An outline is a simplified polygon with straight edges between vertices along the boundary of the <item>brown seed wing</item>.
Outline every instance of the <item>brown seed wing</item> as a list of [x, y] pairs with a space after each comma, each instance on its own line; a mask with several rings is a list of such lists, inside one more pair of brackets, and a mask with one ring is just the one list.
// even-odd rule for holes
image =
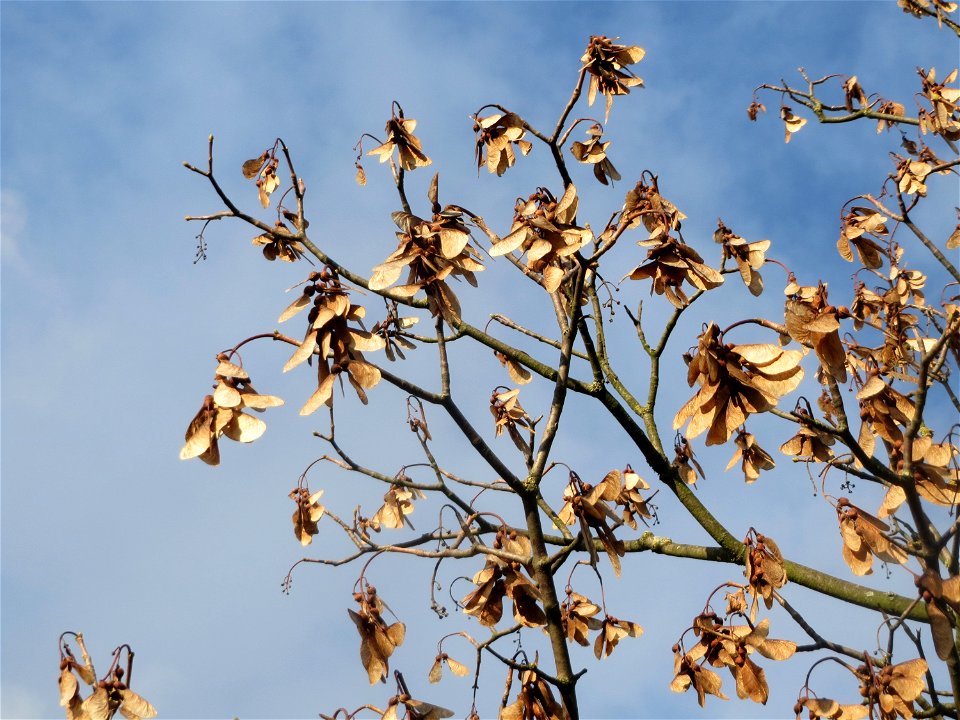
[[223, 431], [226, 436], [235, 441], [245, 443], [252, 442], [262, 436], [266, 429], [266, 424], [260, 419], [245, 413], [234, 413], [229, 423], [224, 427]]
[[60, 706], [67, 706], [78, 693], [79, 684], [76, 678], [70, 670], [68, 666], [62, 669], [59, 680], [60, 698]]
[[[131, 713], [136, 717], [146, 720], [156, 717], [157, 711], [154, 706], [136, 693], [129, 689], [122, 689], [121, 694], [123, 699], [121, 709], [121, 713], [125, 710]], [[132, 717], [125, 712], [125, 717]]]

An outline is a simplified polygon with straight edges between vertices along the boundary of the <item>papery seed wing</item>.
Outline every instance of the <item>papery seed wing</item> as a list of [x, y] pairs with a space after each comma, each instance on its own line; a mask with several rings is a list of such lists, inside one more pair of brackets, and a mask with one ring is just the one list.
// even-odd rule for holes
[[727, 471], [733, 467], [742, 457], [742, 450], [738, 447], [730, 460], [724, 470]]
[[802, 703], [806, 708], [812, 712], [815, 717], [821, 717], [832, 718], [840, 712], [840, 706], [835, 700], [826, 698], [808, 698]]
[[835, 715], [829, 716], [837, 720], [860, 720], [868, 716], [869, 712], [869, 706], [857, 704], [848, 704], [844, 705], [840, 705], [840, 709], [839, 716]]
[[532, 379], [532, 374], [523, 366], [511, 360], [507, 360], [506, 365], [510, 378], [516, 383], [520, 385], [529, 383]]
[[863, 540], [856, 530], [855, 522], [851, 519], [845, 517], [840, 520], [840, 531], [844, 544], [850, 547], [852, 551], [860, 552], [863, 544]]
[[422, 283], [412, 283], [414, 284], [409, 284], [397, 286], [390, 288], [391, 294], [397, 297], [404, 298], [413, 297], [422, 287]]
[[525, 225], [521, 225], [514, 230], [490, 248], [489, 253], [491, 256], [496, 257], [510, 253], [519, 248], [527, 238], [528, 229]]
[[284, 366], [282, 371], [287, 372], [301, 364], [314, 354], [316, 348], [317, 330], [311, 329], [306, 335], [303, 341]]
[[259, 173], [266, 159], [266, 154], [257, 158], [246, 160], [242, 165], [242, 173], [246, 179], [252, 179]]
[[896, 512], [897, 508], [905, 501], [906, 497], [905, 491], [900, 486], [890, 486], [883, 500], [880, 508], [878, 512], [879, 517], [887, 517]]
[[359, 384], [366, 389], [370, 389], [377, 385], [381, 378], [380, 370], [373, 365], [360, 361], [351, 361], [348, 366], [348, 370], [351, 377]]
[[386, 288], [398, 280], [404, 268], [409, 262], [394, 262], [377, 266], [373, 269], [373, 273], [369, 281], [368, 286], [371, 291], [378, 291]]
[[375, 335], [366, 331], [350, 329], [349, 332], [350, 340], [353, 348], [362, 352], [371, 351], [377, 351], [383, 349], [385, 345], [385, 340], [379, 335]]
[[697, 411], [693, 414], [684, 436], [688, 439], [694, 439], [713, 426], [717, 419], [718, 414], [728, 402], [729, 395], [724, 385], [706, 385], [697, 393], [701, 401]]
[[769, 344], [744, 344], [734, 346], [733, 351], [738, 354], [746, 361], [758, 367], [764, 367], [780, 360], [784, 356], [785, 351], [775, 345]]
[[402, 513], [395, 502], [391, 502], [388, 494], [388, 499], [379, 509], [371, 519], [377, 524], [390, 529], [399, 529], [404, 527], [404, 518]]
[[432, 284], [436, 291], [434, 298], [439, 309], [440, 313], [448, 324], [452, 324], [460, 320], [461, 312], [460, 302], [454, 293], [445, 282], [440, 281]]
[[217, 466], [220, 462], [220, 454], [216, 438], [212, 438], [211, 443], [208, 449], [198, 456], [205, 463], [212, 466]]
[[292, 513], [292, 520], [294, 527], [294, 532], [295, 536], [302, 546], [306, 546], [312, 543], [313, 532], [312, 534], [306, 524], [306, 520], [304, 517], [304, 511], [299, 505], [296, 510]]
[[527, 255], [528, 259], [531, 263], [535, 263], [553, 250], [553, 245], [548, 240], [541, 238], [536, 238], [527, 250]]
[[[934, 600], [925, 603], [931, 629], [931, 633], [937, 655], [942, 660], [947, 661], [955, 649], [952, 621]], [[893, 688], [895, 683], [907, 689], [907, 681], [897, 678], [890, 683]], [[918, 683], [922, 691], [923, 685], [918, 679], [912, 679], [908, 686], [911, 691]], [[907, 699], [897, 686], [898, 694]]]
[[317, 316], [311, 326], [312, 329], [317, 330], [323, 329], [330, 321], [337, 317], [336, 309], [328, 304], [325, 304], [318, 309]]
[[361, 641], [360, 656], [361, 662], [368, 674], [368, 680], [371, 685], [381, 682], [386, 682], [388, 670], [388, 666], [385, 660], [373, 649], [371, 643], [365, 639]]
[[892, 678], [889, 685], [904, 701], [911, 702], [919, 697], [925, 688], [923, 676], [929, 668], [927, 662], [921, 658], [918, 658], [892, 666]]
[[445, 708], [421, 701], [413, 699], [409, 699], [403, 703], [410, 711], [410, 717], [422, 720], [440, 720], [454, 716], [454, 711]]
[[304, 294], [301, 294], [298, 298], [289, 305], [280, 315], [277, 322], [284, 322], [299, 313], [303, 309], [310, 305], [312, 301], [311, 298]]
[[249, 378], [248, 374], [239, 366], [233, 363], [226, 361], [220, 361], [214, 374], [225, 377], [231, 377], [239, 379], [248, 380]]
[[179, 457], [181, 460], [185, 460], [200, 456], [207, 452], [210, 448], [213, 435], [207, 429], [201, 428], [190, 436], [185, 444], [180, 450]]
[[[156, 717], [157, 712], [154, 706], [136, 693], [129, 689], [125, 689], [121, 690], [122, 701], [121, 712], [125, 710], [133, 714], [133, 716], [146, 720]], [[130, 718], [132, 716], [124, 712], [125, 717]]]
[[872, 375], [856, 395], [858, 400], [863, 400], [868, 399], [882, 392], [887, 386], [883, 379], [878, 375]]
[[284, 400], [276, 396], [268, 395], [262, 395], [250, 392], [241, 393], [242, 400], [242, 404], [246, 407], [256, 410], [262, 410], [267, 408], [280, 406], [284, 404]]
[[75, 661], [71, 655], [70, 665], [71, 669], [77, 672], [79, 679], [88, 685], [93, 686], [97, 681], [92, 663], [84, 651], [84, 656], [85, 662], [82, 664]]
[[559, 289], [565, 274], [563, 269], [555, 265], [548, 265], [543, 271], [543, 281], [545, 289], [551, 293], [555, 292]]
[[560, 223], [567, 224], [571, 223], [576, 215], [578, 207], [577, 191], [574, 184], [570, 183], [566, 187], [563, 195], [557, 203], [555, 214], [556, 218]]
[[622, 475], [620, 471], [616, 469], [607, 473], [601, 481], [594, 487], [589, 496], [591, 504], [599, 500], [604, 500], [608, 501], [615, 500], [619, 494], [621, 485]]
[[213, 433], [215, 437], [219, 437], [223, 432], [225, 427], [233, 420], [234, 414], [239, 411], [231, 408], [221, 408], [217, 407], [214, 412], [212, 427]]
[[342, 294], [338, 294], [328, 298], [326, 303], [334, 312], [337, 317], [346, 317], [353, 306], [346, 295]]
[[79, 688], [79, 683], [74, 675], [70, 670], [68, 666], [61, 670], [61, 674], [59, 679], [60, 701], [60, 706], [67, 706], [73, 698], [77, 695]]
[[700, 407], [703, 403], [705, 395], [702, 390], [698, 390], [677, 412], [673, 421], [672, 428], [676, 430], [683, 426], [692, 416], [700, 410]]
[[469, 234], [464, 231], [448, 228], [440, 228], [441, 249], [443, 257], [448, 259], [457, 257], [464, 249], [469, 239]]
[[91, 720], [110, 720], [113, 713], [111, 712], [108, 693], [106, 689], [102, 687], [97, 687], [93, 693], [82, 702], [80, 710], [80, 718], [85, 716]]
[[742, 699], [749, 699], [765, 705], [769, 696], [769, 688], [766, 681], [764, 670], [747, 657], [744, 663], [735, 674], [737, 695]]
[[447, 656], [446, 661], [448, 666], [453, 674], [461, 677], [466, 675], [469, 673], [469, 669], [466, 665], [462, 664]]
[[763, 656], [773, 660], [784, 660], [789, 658], [796, 652], [797, 644], [791, 641], [778, 639], [768, 639], [757, 647], [757, 651]]
[[304, 416], [309, 415], [316, 411], [321, 405], [330, 404], [332, 397], [335, 375], [329, 374], [322, 380], [317, 389], [300, 410], [299, 415]]
[[233, 408], [241, 405], [241, 396], [239, 391], [222, 381], [217, 386], [213, 395], [214, 401], [218, 406], [226, 408]]
[[393, 645], [398, 647], [404, 642], [405, 636], [405, 625], [401, 622], [396, 622], [387, 627], [386, 632], [387, 637]]
[[238, 442], [247, 443], [252, 442], [259, 438], [266, 431], [266, 424], [260, 419], [248, 414], [240, 412], [235, 414], [231, 420], [224, 428], [224, 434], [231, 439]]
[[842, 383], [846, 382], [847, 376], [845, 367], [846, 359], [846, 352], [837, 333], [831, 332], [817, 339], [814, 345], [815, 352], [822, 363], [832, 376]]
[[848, 564], [854, 574], [859, 576], [872, 574], [872, 557], [865, 543], [856, 550], [851, 549], [849, 545], [844, 544], [842, 548], [842, 553], [844, 561]]

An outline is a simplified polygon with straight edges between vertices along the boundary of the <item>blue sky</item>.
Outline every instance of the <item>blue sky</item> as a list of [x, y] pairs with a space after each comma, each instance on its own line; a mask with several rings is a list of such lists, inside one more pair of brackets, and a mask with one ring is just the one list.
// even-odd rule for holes
[[[219, 469], [177, 459], [184, 429], [207, 391], [217, 352], [256, 332], [270, 331], [307, 268], [265, 263], [240, 225], [210, 226], [208, 260], [193, 265], [196, 228], [182, 217], [220, 210], [209, 185], [181, 165], [205, 163], [207, 135], [215, 133], [217, 169], [227, 192], [253, 210], [257, 195], [237, 170], [282, 136], [307, 184], [311, 235], [326, 251], [365, 272], [394, 249], [390, 212], [398, 208], [387, 174], [371, 159], [366, 189], [353, 184], [353, 145], [364, 130], [380, 135], [394, 98], [420, 123], [417, 132], [435, 165], [410, 177], [410, 194], [421, 203], [433, 169], [441, 171], [441, 201], [462, 203], [503, 233], [516, 197], [553, 178], [541, 147], [499, 181], [473, 170], [470, 114], [486, 102], [500, 102], [539, 126], [551, 125], [573, 86], [588, 35], [604, 33], [648, 50], [637, 70], [647, 87], [615, 102], [610, 122], [611, 156], [625, 180], [612, 190], [599, 188], [588, 171], [574, 168], [584, 214], [600, 227], [645, 167], [659, 175], [662, 192], [688, 215], [684, 237], [710, 257], [717, 216], [748, 240], [771, 238], [775, 255], [811, 284], [820, 276], [843, 289], [851, 271], [835, 255], [839, 206], [853, 195], [877, 190], [900, 139], [865, 126], [807, 127], [784, 146], [775, 97], [767, 96], [768, 115], [752, 126], [744, 113], [757, 84], [795, 78], [800, 64], [812, 74], [857, 73], [864, 88], [910, 103], [918, 65], [948, 72], [957, 64], [956, 43], [887, 2], [703, 3], [1, 3], [2, 71], [2, 717], [58, 717], [55, 641], [62, 630], [83, 630], [102, 668], [112, 647], [127, 641], [137, 652], [135, 687], [167, 717], [300, 718], [388, 698], [390, 688], [368, 686], [356, 656], [359, 639], [345, 612], [358, 568], [299, 568], [289, 597], [280, 593], [280, 580], [303, 552], [290, 533], [288, 492], [307, 463], [325, 451], [311, 434], [323, 421], [296, 417], [310, 390], [308, 372], [279, 373], [287, 351], [264, 345], [243, 356], [260, 391], [283, 396], [288, 405], [267, 414], [268, 432], [252, 446], [225, 445]], [[645, 555], [628, 560], [624, 579], [607, 587], [617, 615], [642, 623], [647, 631], [586, 675], [581, 701], [586, 717], [683, 717], [697, 713], [694, 696], [669, 694], [673, 644], [715, 585], [737, 576], [731, 568], [669, 563]], [[788, 467], [748, 488], [722, 469], [732, 450], [709, 452], [696, 446], [714, 469], [699, 492], [737, 532], [756, 522], [756, 508], [787, 555], [847, 576], [833, 519], [801, 469]], [[390, 558], [374, 566], [379, 588], [410, 631], [395, 660], [418, 696], [467, 714], [469, 678], [428, 687], [425, 680], [440, 634], [478, 627], [458, 616], [439, 622], [428, 608], [426, 575], [418, 563]], [[348, 397], [337, 425], [344, 445], [389, 473], [417, 457], [404, 428], [403, 395], [377, 387], [365, 413]], [[557, 451], [586, 478], [639, 459], [578, 405]], [[785, 669], [766, 667], [774, 691], [768, 706], [712, 702], [703, 717], [786, 716], [802, 679], [802, 658]], [[360, 501], [369, 509], [383, 490], [328, 469], [317, 469], [310, 484], [345, 515]], [[470, 412], [483, 418], [488, 387], [506, 380], [494, 361], [456, 350], [457, 380], [482, 387]], [[707, 321], [756, 311], [744, 291], [732, 291], [687, 320], [677, 356]], [[511, 276], [485, 272], [481, 286], [491, 294], [463, 299], [473, 318], [510, 309]], [[818, 618], [847, 644], [871, 644], [876, 624], [860, 613]], [[454, 472], [487, 474], [434, 413], [433, 435], [451, 437], [443, 456]], [[931, 197], [933, 235], [946, 235], [957, 188], [946, 185]], [[678, 541], [703, 542], [665, 498], [659, 532]], [[502, 672], [485, 667], [481, 711], [491, 716], [502, 691]], [[667, 423], [689, 392], [676, 376], [660, 414]], [[640, 261], [633, 246], [610, 257], [617, 279]], [[780, 614], [773, 634], [800, 640], [799, 629]], [[821, 605], [797, 587], [790, 598], [816, 616]], [[550, 389], [533, 385], [521, 395], [530, 412]], [[620, 294], [632, 308], [647, 292], [634, 285]], [[781, 277], [766, 270], [775, 314]], [[473, 657], [463, 645], [447, 650], [463, 663]], [[346, 549], [327, 525], [333, 555]], [[624, 342], [624, 370], [639, 350]]]

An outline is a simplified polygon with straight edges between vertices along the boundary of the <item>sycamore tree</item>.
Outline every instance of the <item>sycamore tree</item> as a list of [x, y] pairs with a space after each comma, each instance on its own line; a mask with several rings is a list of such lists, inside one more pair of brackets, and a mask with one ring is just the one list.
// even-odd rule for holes
[[[198, 259], [206, 255], [204, 229], [226, 219], [248, 228], [266, 260], [305, 266], [292, 303], [277, 302], [278, 328], [257, 332], [216, 354], [212, 387], [187, 430], [180, 457], [218, 465], [223, 439], [252, 443], [267, 429], [259, 414], [285, 402], [269, 392], [271, 373], [294, 371], [305, 380], [296, 404], [326, 448], [307, 462], [290, 495], [294, 541], [317, 552], [300, 562], [357, 568], [353, 598], [343, 598], [360, 647], [348, 657], [372, 684], [370, 697], [338, 699], [324, 717], [441, 718], [478, 716], [479, 697], [498, 698], [503, 720], [573, 720], [591, 711], [578, 702], [578, 686], [601, 681], [572, 650], [585, 645], [602, 664], [653, 620], [608, 602], [604, 587], [638, 570], [630, 556], [646, 552], [728, 568], [727, 582], [703, 589], [700, 608], [675, 632], [671, 689], [706, 707], [730, 698], [766, 704], [770, 691], [764, 668], [784, 663], [794, 667], [797, 716], [840, 718], [956, 717], [960, 703], [960, 492], [956, 376], [960, 357], [959, 228], [946, 238], [929, 234], [923, 219], [957, 210], [927, 202], [928, 187], [957, 181], [960, 97], [955, 67], [919, 68], [913, 98], [889, 98], [850, 75], [799, 76], [758, 86], [746, 112], [752, 121], [779, 114], [787, 142], [808, 123], [853, 123], [889, 138], [890, 172], [840, 207], [816, 210], [838, 215], [835, 263], [848, 263], [850, 284], [831, 286], [778, 260], [776, 238], [745, 238], [719, 219], [712, 237], [684, 237], [682, 209], [670, 201], [670, 168], [649, 168], [633, 178], [620, 178], [605, 127], [614, 108], [640, 89], [644, 50], [626, 39], [591, 36], [568, 100], [551, 126], [534, 126], [520, 109], [487, 102], [473, 112], [475, 171], [500, 178], [518, 163], [539, 163], [542, 181], [495, 217], [478, 215], [466, 199], [448, 197], [416, 127], [425, 110], [394, 102], [383, 133], [362, 133], [356, 147], [357, 182], [390, 181], [396, 188], [395, 241], [384, 237], [379, 265], [350, 268], [325, 232], [289, 146], [280, 138], [226, 166], [250, 180], [250, 202], [227, 195], [215, 171], [212, 136], [205, 164], [186, 166], [210, 185], [222, 209], [186, 218], [200, 224]], [[757, 506], [749, 526], [732, 526], [697, 493], [698, 482], [726, 482], [730, 494], [744, 494], [785, 467], [804, 467], [816, 488], [809, 498], [818, 533], [832, 533], [849, 572], [838, 575], [791, 560]], [[154, 708], [130, 690], [116, 657], [104, 681], [61, 644], [61, 697], [69, 718], [149, 717]], [[418, 620], [393, 615], [390, 585], [376, 582], [389, 556], [399, 554], [421, 558], [429, 576], [425, 613], [454, 617], [431, 657], [393, 657]], [[352, 448], [339, 441], [336, 421], [343, 411], [391, 388], [418, 455], [386, 458], [375, 442]], [[822, 596], [819, 607], [854, 606], [875, 640], [856, 648], [822, 630], [823, 611], [804, 611], [791, 600], [796, 585]], [[604, 429], [608, 468], [580, 467], [561, 429], [583, 416]], [[429, 685], [447, 674], [473, 676], [473, 696], [453, 711], [430, 703]], [[346, 479], [381, 488], [382, 502], [325, 506], [323, 485]], [[904, 11], [956, 35], [955, 2], [899, 0]], [[712, 309], [732, 292], [751, 297], [750, 311], [731, 323], [716, 323]], [[287, 348], [272, 368], [244, 363], [245, 349], [262, 341]], [[743, 484], [697, 458], [723, 445]], [[708, 545], [674, 540], [684, 515], [710, 537]], [[900, 593], [865, 583], [877, 568], [906, 580]], [[676, 403], [663, 389], [679, 365], [686, 398]], [[489, 387], [476, 382], [478, 365], [495, 365], [501, 380]], [[483, 471], [448, 447], [455, 432]], [[85, 700], [74, 675], [96, 688]], [[837, 692], [819, 694], [825, 676]]]

